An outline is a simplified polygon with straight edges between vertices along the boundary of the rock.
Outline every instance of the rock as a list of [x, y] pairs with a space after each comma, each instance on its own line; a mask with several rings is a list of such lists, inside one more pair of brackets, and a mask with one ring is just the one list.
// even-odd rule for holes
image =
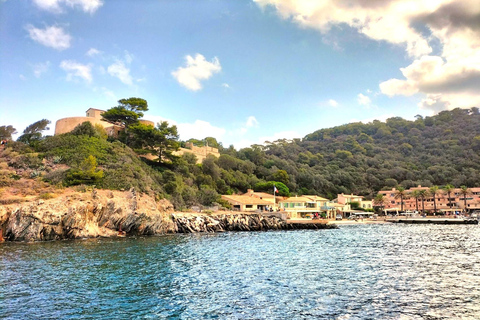
[[99, 237], [113, 237], [119, 235], [118, 231], [123, 230], [128, 235], [150, 235], [172, 233], [178, 231], [169, 216], [173, 211], [173, 206], [165, 200], [156, 202], [154, 198], [146, 195], [137, 194], [134, 189], [128, 192], [95, 190], [95, 194], [78, 193], [71, 195], [61, 195], [54, 199], [42, 200], [37, 202], [0, 206], [0, 227], [6, 240], [15, 241], [36, 241]]
[[176, 226], [177, 232], [182, 233], [207, 232], [240, 231], [280, 230], [305, 229], [328, 229], [335, 228], [337, 226], [318, 223], [289, 223], [274, 216], [269, 217], [258, 214], [254, 214], [238, 213], [239, 214], [219, 215], [214, 215], [210, 216], [202, 215], [195, 215], [180, 217], [172, 214], [172, 220]]

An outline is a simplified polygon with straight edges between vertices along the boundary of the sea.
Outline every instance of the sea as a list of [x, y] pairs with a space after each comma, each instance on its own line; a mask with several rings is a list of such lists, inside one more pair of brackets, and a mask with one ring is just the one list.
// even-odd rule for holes
[[480, 225], [439, 225], [361, 224], [355, 225], [344, 225], [332, 230], [311, 230], [219, 233], [76, 240], [34, 243], [0, 243], [0, 319], [429, 319], [480, 319]]

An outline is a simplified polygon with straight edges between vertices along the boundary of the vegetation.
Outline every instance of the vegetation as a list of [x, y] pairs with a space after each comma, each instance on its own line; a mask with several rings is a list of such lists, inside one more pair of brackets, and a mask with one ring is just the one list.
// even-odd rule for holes
[[35, 144], [42, 139], [42, 131], [49, 130], [48, 126], [50, 123], [50, 121], [46, 119], [42, 119], [42, 120], [36, 122], [30, 125], [24, 130], [22, 135], [18, 138], [18, 141], [22, 142], [28, 145], [33, 145]]
[[4, 126], [0, 126], [0, 140], [10, 140], [12, 139], [12, 135], [16, 133], [17, 132], [15, 128], [13, 126], [9, 125], [8, 126], [2, 125]]
[[[419, 185], [429, 187], [432, 194], [438, 194], [442, 188], [449, 196], [453, 186], [475, 187], [480, 179], [480, 113], [478, 108], [443, 111], [432, 117], [417, 116], [413, 122], [398, 117], [388, 118], [386, 122], [354, 123], [316, 131], [302, 139], [280, 140], [237, 150], [231, 146], [226, 148], [213, 137], [188, 140], [197, 146], [208, 145], [219, 149], [220, 157], [209, 156], [200, 164], [192, 153], [176, 157], [173, 152], [186, 143], [179, 140], [177, 128], [163, 121], [155, 127], [141, 124], [138, 120], [148, 108], [147, 102], [139, 98], [119, 99], [119, 105], [102, 114], [105, 120], [120, 125], [121, 131], [117, 137], [107, 137], [104, 129], [86, 122], [69, 133], [45, 138], [40, 134], [47, 124], [44, 120], [27, 128], [19, 141], [10, 143], [0, 157], [9, 166], [0, 173], [0, 184], [7, 185], [14, 177], [8, 168], [26, 171], [25, 175], [54, 185], [93, 184], [100, 188], [123, 189], [133, 188], [170, 199], [178, 210], [195, 205], [209, 205], [221, 202], [220, 194], [244, 193], [249, 189], [272, 193], [276, 186], [279, 196], [310, 194], [333, 199], [340, 193], [353, 193], [375, 200], [376, 206], [383, 210], [385, 200], [375, 198], [379, 190], [397, 187], [397, 198], [412, 197], [423, 203], [428, 194], [406, 194], [405, 189]], [[13, 132], [11, 126], [1, 126], [0, 133], [6, 135]], [[146, 160], [145, 154], [154, 156], [153, 160]]]

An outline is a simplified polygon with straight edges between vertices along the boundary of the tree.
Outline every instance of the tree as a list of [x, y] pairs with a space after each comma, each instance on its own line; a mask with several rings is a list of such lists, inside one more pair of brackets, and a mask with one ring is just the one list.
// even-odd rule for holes
[[470, 195], [472, 193], [471, 190], [464, 185], [463, 184], [460, 188], [460, 194], [462, 194], [464, 203], [464, 213], [466, 213], [467, 209], [467, 195]]
[[410, 196], [414, 198], [415, 200], [416, 205], [416, 209], [417, 213], [419, 211], [418, 204], [418, 199], [420, 199], [420, 195], [419, 190], [413, 190], [410, 194]]
[[443, 190], [447, 193], [448, 197], [449, 204], [449, 208], [452, 209], [451, 195], [452, 191], [456, 188], [453, 185], [449, 184], [448, 184], [444, 186]]
[[70, 132], [71, 134], [80, 136], [81, 135], [86, 135], [90, 137], [91, 137], [95, 136], [97, 132], [96, 131], [94, 126], [88, 121], [86, 121], [78, 125]]
[[85, 184], [94, 184], [98, 182], [103, 178], [104, 174], [103, 170], [97, 170], [97, 160], [94, 156], [90, 155], [80, 164], [78, 169], [69, 169], [66, 175], [65, 181], [68, 186], [74, 185]]
[[101, 114], [103, 120], [116, 125], [126, 128], [138, 122], [138, 119], [144, 116], [143, 111], [148, 111], [148, 104], [146, 100], [139, 98], [131, 98], [127, 99], [122, 99], [118, 101], [119, 105], [110, 109], [105, 112]]
[[417, 191], [419, 192], [418, 193], [420, 200], [421, 198], [422, 208], [422, 213], [425, 214], [424, 203], [426, 197], [428, 197], [429, 193], [430, 192], [426, 189], [421, 189]]
[[406, 196], [406, 192], [404, 187], [398, 186], [395, 192], [395, 199], [396, 199], [400, 198], [401, 206], [401, 212], [403, 212], [403, 200]]
[[5, 126], [0, 126], [0, 140], [10, 140], [12, 139], [12, 135], [17, 133], [16, 129], [13, 126], [9, 125], [7, 126], [3, 125]]
[[157, 128], [152, 126], [139, 123], [132, 125], [129, 129], [129, 135], [131, 135], [131, 145], [135, 148], [140, 149], [147, 153], [153, 154], [158, 156], [158, 161], [162, 162], [165, 160], [172, 160], [176, 157], [173, 154], [174, 151], [178, 150], [180, 145], [178, 141], [179, 137], [176, 125], [170, 126], [169, 127], [168, 122], [164, 121], [157, 124]]
[[28, 126], [23, 132], [23, 134], [16, 140], [22, 142], [28, 145], [32, 145], [41, 140], [42, 138], [42, 131], [49, 130], [48, 126], [51, 122], [50, 121], [46, 119], [42, 119]]
[[385, 195], [378, 193], [373, 200], [374, 207], [375, 206], [380, 207], [381, 212], [383, 212], [385, 205], [387, 201], [387, 199], [383, 196]]
[[431, 186], [429, 190], [429, 194], [433, 197], [434, 207], [434, 214], [435, 216], [437, 211], [436, 202], [436, 198], [440, 191], [438, 186]]
[[272, 194], [274, 193], [274, 186], [278, 191], [277, 195], [290, 197], [290, 193], [289, 189], [286, 185], [281, 182], [277, 181], [269, 181], [267, 182], [260, 182], [255, 184], [254, 189], [256, 191], [261, 191]]
[[281, 183], [287, 184], [291, 181], [290, 180], [288, 173], [284, 170], [277, 170], [273, 175], [273, 179], [276, 181], [283, 182]]

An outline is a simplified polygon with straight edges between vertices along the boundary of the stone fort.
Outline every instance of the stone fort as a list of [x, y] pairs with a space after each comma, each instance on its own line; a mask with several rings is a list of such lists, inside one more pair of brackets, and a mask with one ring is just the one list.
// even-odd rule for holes
[[[86, 117], [68, 117], [57, 120], [55, 127], [55, 135], [66, 133], [70, 132], [77, 126], [87, 121], [91, 123], [93, 126], [98, 125], [102, 126], [110, 136], [116, 136], [122, 128], [119, 126], [103, 121], [101, 115], [106, 110], [102, 110], [93, 108], [89, 108], [86, 112]], [[181, 148], [173, 154], [180, 156], [186, 153], [193, 153], [197, 158], [197, 163], [200, 163], [210, 154], [219, 158], [220, 155], [217, 148], [207, 146], [199, 147], [195, 146], [191, 143], [186, 143], [186, 148]], [[147, 125], [155, 126], [154, 122], [148, 120], [140, 119], [140, 123]]]

